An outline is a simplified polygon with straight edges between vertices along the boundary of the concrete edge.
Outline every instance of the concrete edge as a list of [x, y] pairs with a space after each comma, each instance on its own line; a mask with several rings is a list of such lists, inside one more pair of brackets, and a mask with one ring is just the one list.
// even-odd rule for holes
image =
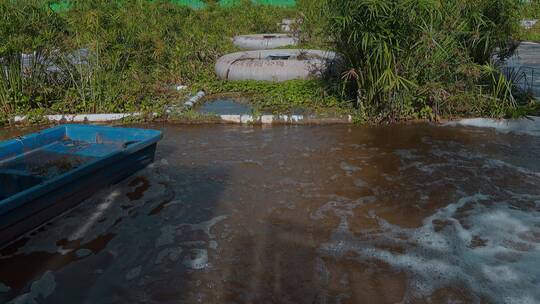
[[[278, 124], [348, 124], [354, 122], [351, 115], [331, 117], [319, 117], [315, 115], [263, 115], [259, 116], [243, 114], [237, 114], [235, 115], [216, 115], [217, 120], [213, 123], [251, 124], [261, 124], [265, 125]], [[112, 113], [110, 114], [88, 114], [66, 115], [45, 115], [44, 118], [51, 122], [63, 122], [67, 123], [76, 122], [100, 122], [100, 123], [117, 121], [129, 118], [143, 117], [143, 113]], [[24, 116], [17, 116], [12, 121], [16, 123], [22, 123], [28, 118]], [[153, 116], [159, 115], [154, 112]], [[178, 122], [182, 122], [181, 118]]]
[[249, 115], [218, 115], [222, 122], [241, 124], [261, 124], [265, 125], [276, 124], [318, 124], [325, 123], [348, 124], [353, 122], [353, 119], [351, 115], [336, 117], [319, 117], [312, 115], [263, 115], [259, 116]]

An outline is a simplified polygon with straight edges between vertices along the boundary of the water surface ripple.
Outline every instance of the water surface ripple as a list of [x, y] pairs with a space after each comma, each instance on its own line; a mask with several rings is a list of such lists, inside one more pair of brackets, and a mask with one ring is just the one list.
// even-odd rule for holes
[[492, 130], [424, 125], [381, 127], [323, 126], [286, 126], [276, 127], [151, 125], [165, 132], [154, 164], [123, 182], [101, 191], [75, 209], [4, 249], [0, 252], [0, 302], [27, 303], [186, 303], [540, 303], [540, 137], [496, 133]]

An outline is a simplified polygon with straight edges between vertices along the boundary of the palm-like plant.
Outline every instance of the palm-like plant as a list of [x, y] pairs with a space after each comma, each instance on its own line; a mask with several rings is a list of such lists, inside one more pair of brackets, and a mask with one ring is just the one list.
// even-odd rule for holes
[[[481, 0], [477, 1], [459, 0], [354, 0], [305, 0], [302, 4], [306, 10], [308, 29], [314, 31], [309, 26], [316, 22], [323, 26], [329, 43], [344, 57], [346, 64], [342, 79], [343, 92], [354, 98], [362, 113], [368, 116], [380, 115], [385, 112], [392, 116], [400, 116], [405, 103], [420, 102], [420, 107], [434, 97], [425, 94], [434, 91], [425, 88], [438, 87], [437, 83], [443, 84], [444, 97], [450, 93], [456, 82], [472, 82], [457, 71], [463, 65], [484, 65], [490, 62], [496, 50], [504, 51], [517, 21], [518, 6], [514, 0]], [[467, 85], [466, 89], [475, 90], [479, 86]], [[500, 96], [499, 91], [492, 91], [494, 95]]]

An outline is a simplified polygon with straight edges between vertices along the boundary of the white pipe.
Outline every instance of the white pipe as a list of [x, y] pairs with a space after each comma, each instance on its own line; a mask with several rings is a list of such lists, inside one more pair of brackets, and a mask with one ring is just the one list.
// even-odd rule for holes
[[[120, 120], [125, 118], [142, 116], [142, 113], [135, 112], [137, 113], [123, 113], [101, 114], [89, 114], [67, 115], [46, 115], [45, 118], [52, 122], [107, 122]], [[275, 122], [280, 122], [299, 123], [310, 118], [302, 115], [280, 115], [276, 116], [270, 115], [263, 115], [259, 117], [248, 115], [219, 115], [220, 119], [224, 122], [244, 124], [258, 122], [265, 124], [271, 124]], [[28, 117], [24, 116], [17, 116], [12, 120], [17, 123], [25, 121]], [[352, 122], [352, 118], [350, 115], [342, 122]], [[154, 117], [158, 115], [158, 113], [153, 113]], [[470, 121], [467, 125], [473, 125]], [[465, 121], [463, 124], [467, 124]]]
[[291, 124], [306, 122], [321, 122], [345, 123], [352, 123], [352, 118], [351, 114], [346, 117], [327, 120], [323, 119], [314, 118], [309, 116], [299, 115], [260, 115], [262, 116], [244, 115], [237, 114], [235, 115], [218, 115], [223, 122], [243, 124], [254, 123], [260, 123], [264, 125], [270, 125], [274, 123], [293, 123]]
[[207, 94], [203, 91], [199, 91], [196, 95], [192, 97], [187, 101], [183, 104], [187, 107], [192, 107], [206, 95]]
[[[139, 112], [132, 113], [119, 113], [97, 114], [68, 114], [46, 115], [43, 117], [52, 122], [60, 122], [64, 121], [71, 122], [107, 122], [120, 120], [131, 117], [138, 117], [143, 115]], [[191, 107], [206, 95], [204, 91], [200, 91], [194, 96], [189, 99], [185, 104], [186, 106]], [[13, 118], [13, 122], [18, 123], [25, 121], [28, 117], [24, 115], [16, 116]], [[172, 112], [172, 108], [170, 107], [165, 111], [168, 113]], [[152, 116], [157, 116], [159, 113], [153, 113]]]
[[[300, 115], [265, 115], [257, 116], [241, 114], [234, 115], [218, 115], [220, 119], [224, 122], [244, 124], [261, 122], [263, 125], [282, 122], [297, 123], [312, 119], [308, 116]], [[120, 120], [125, 118], [142, 116], [143, 114], [139, 112], [133, 113], [121, 113], [99, 114], [80, 114], [58, 115], [46, 115], [43, 117], [52, 122], [107, 122]], [[201, 91], [198, 94], [190, 98], [185, 104], [187, 106], [191, 103], [190, 107], [205, 96], [205, 92]], [[16, 124], [27, 120], [28, 116], [17, 116], [12, 119]], [[345, 119], [341, 119], [340, 122], [352, 123], [352, 116], [348, 115]], [[172, 108], [168, 107], [167, 112], [168, 113], [172, 112]], [[152, 113], [153, 116], [158, 116], [158, 113]]]
[[[105, 122], [119, 120], [130, 117], [136, 117], [141, 116], [141, 113], [135, 112], [137, 113], [120, 113], [98, 114], [87, 114], [49, 115], [43, 116], [50, 121], [57, 122], [65, 121], [72, 122]], [[27, 116], [15, 116], [12, 120], [17, 123], [27, 120]]]

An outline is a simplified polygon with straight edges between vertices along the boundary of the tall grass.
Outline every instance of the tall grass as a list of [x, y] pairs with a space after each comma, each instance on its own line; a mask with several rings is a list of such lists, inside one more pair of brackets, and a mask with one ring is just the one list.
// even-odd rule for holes
[[[540, 19], [540, 0], [529, 0], [531, 1], [526, 1], [522, 7], [522, 14], [523, 18], [528, 20], [535, 19], [537, 20]], [[540, 42], [540, 22], [538, 22], [531, 28], [522, 28], [519, 34], [518, 39], [527, 41]]]
[[[350, 1], [344, 0], [305, 0], [300, 3], [306, 13], [307, 30], [313, 35], [323, 35], [328, 43], [344, 56], [345, 64], [340, 87], [343, 95], [354, 99], [363, 117], [387, 120], [406, 118], [422, 113], [430, 116], [471, 114], [476, 115], [503, 116], [516, 105], [511, 91], [513, 87], [502, 74], [497, 74], [497, 81], [493, 82], [494, 69], [489, 69], [493, 64], [494, 55], [506, 56], [510, 40], [518, 26], [520, 5], [514, 0], [427, 0], [423, 1], [363, 0]], [[459, 106], [455, 104], [458, 99], [467, 100]]]
[[[49, 8], [50, 0], [6, 0], [0, 3], [0, 118], [37, 109], [58, 113], [124, 111], [153, 109], [180, 97], [170, 88], [177, 84], [189, 85], [193, 89], [207, 89], [213, 92], [232, 90], [266, 96], [282, 105], [289, 102], [305, 105], [310, 99], [315, 104], [337, 104], [339, 99], [355, 102], [361, 117], [378, 120], [395, 120], [407, 118], [458, 115], [478, 115], [503, 116], [514, 108], [518, 101], [513, 82], [498, 72], [493, 54], [507, 55], [508, 43], [515, 30], [521, 8], [515, 0], [376, 0], [298, 0], [301, 13], [294, 9], [255, 5], [249, 0], [243, 0], [240, 6], [222, 7], [215, 1], [206, 1], [207, 7], [199, 10], [177, 5], [168, 0], [71, 1], [69, 9], [56, 13]], [[216, 79], [213, 66], [218, 57], [236, 50], [229, 38], [239, 34], [279, 31], [277, 24], [283, 17], [298, 17], [304, 18], [302, 37], [308, 47], [331, 48], [342, 54], [345, 64], [341, 78], [330, 79], [322, 84], [293, 82], [281, 85], [269, 85], [249, 83], [226, 84]], [[32, 64], [21, 64], [21, 54], [34, 54]]]
[[521, 10], [523, 18], [528, 19], [540, 19], [540, 0], [524, 0], [523, 3]]
[[[0, 47], [1, 66], [11, 70], [18, 65], [14, 60], [24, 53], [43, 53], [41, 67], [48, 71], [45, 78], [30, 78], [18, 72], [6, 72], [0, 79], [0, 88], [9, 87], [18, 94], [0, 92], [8, 97], [1, 99], [3, 113], [17, 113], [40, 107], [52, 112], [100, 112], [137, 110], [154, 107], [170, 101], [172, 85], [185, 84], [197, 89], [218, 81], [213, 71], [214, 63], [219, 56], [236, 50], [230, 39], [233, 35], [257, 32], [275, 32], [278, 28], [277, 21], [294, 13], [289, 9], [267, 6], [252, 5], [250, 1], [244, 1], [241, 8], [236, 7], [224, 8], [214, 3], [201, 10], [195, 10], [175, 4], [169, 0], [71, 1], [70, 10], [54, 13], [48, 6], [48, 1], [29, 0], [0, 2], [0, 41], [4, 42]], [[36, 102], [37, 99], [47, 101], [42, 105]], [[17, 86], [11, 84], [18, 79]]]
[[50, 105], [49, 101], [58, 98], [57, 79], [46, 71], [46, 66], [42, 64], [46, 58], [52, 58], [53, 45], [60, 47], [63, 35], [63, 21], [51, 12], [44, 9], [42, 1], [28, 1], [21, 6], [15, 1], [2, 1], [0, 5], [0, 38], [2, 42], [0, 46], [0, 117], [22, 110], [27, 110], [34, 107], [46, 107]]

